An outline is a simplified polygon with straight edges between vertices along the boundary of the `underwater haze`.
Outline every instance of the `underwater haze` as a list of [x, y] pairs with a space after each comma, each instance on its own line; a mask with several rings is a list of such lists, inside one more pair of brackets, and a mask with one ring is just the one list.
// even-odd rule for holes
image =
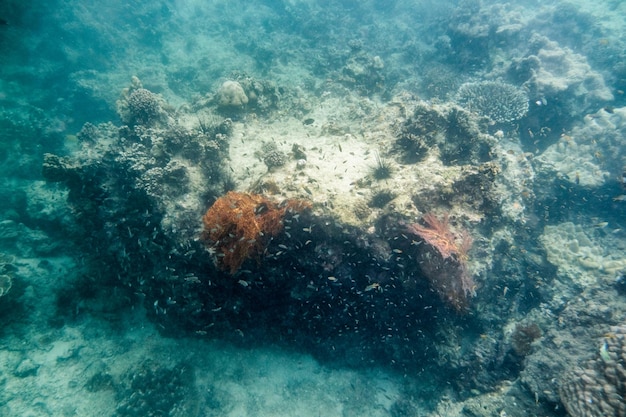
[[626, 3], [616, 0], [550, 0], [546, 1], [288, 0], [27, 1], [3, 0], [0, 7], [0, 416], [377, 417], [626, 416]]

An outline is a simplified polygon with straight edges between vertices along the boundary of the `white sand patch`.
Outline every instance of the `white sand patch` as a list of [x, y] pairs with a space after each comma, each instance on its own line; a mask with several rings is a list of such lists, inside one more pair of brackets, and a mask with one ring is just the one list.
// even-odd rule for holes
[[[330, 93], [322, 96], [304, 120], [311, 119], [313, 123], [307, 124], [293, 117], [278, 117], [270, 122], [257, 120], [251, 116], [240, 122], [234, 123], [234, 130], [230, 145], [230, 164], [239, 190], [272, 193], [271, 187], [277, 189], [280, 198], [297, 198], [310, 200], [319, 214], [329, 214], [344, 224], [366, 227], [374, 220], [382, 209], [368, 204], [376, 192], [391, 192], [395, 198], [391, 204], [395, 211], [410, 217], [420, 216], [412, 202], [413, 198], [429, 191], [446, 189], [464, 175], [462, 166], [443, 166], [436, 147], [419, 163], [404, 165], [398, 161], [398, 150], [394, 149], [397, 125], [410, 112], [401, 101], [381, 106], [368, 99], [359, 99], [351, 96], [337, 97]], [[271, 142], [288, 157], [285, 166], [268, 168], [262, 159], [262, 146]], [[372, 171], [377, 165], [379, 157], [392, 166], [392, 173], [389, 178], [378, 180], [372, 178]], [[299, 162], [293, 151], [295, 145], [306, 153], [306, 163]], [[471, 209], [465, 208], [464, 216], [472, 217]]]

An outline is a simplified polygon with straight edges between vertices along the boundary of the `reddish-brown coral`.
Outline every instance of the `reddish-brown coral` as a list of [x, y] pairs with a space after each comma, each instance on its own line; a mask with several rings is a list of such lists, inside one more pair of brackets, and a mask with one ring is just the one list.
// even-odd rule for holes
[[467, 266], [468, 252], [472, 245], [472, 238], [465, 230], [461, 230], [456, 234], [452, 232], [447, 213], [441, 220], [434, 215], [429, 213], [424, 216], [423, 220], [427, 225], [413, 224], [408, 226], [406, 230], [420, 237], [425, 244], [418, 253], [418, 260], [423, 273], [429, 279], [431, 286], [439, 295], [443, 301], [451, 305], [458, 311], [463, 311], [467, 309], [469, 298], [475, 295], [475, 284]]
[[269, 237], [278, 235], [283, 229], [283, 219], [288, 212], [298, 212], [311, 207], [309, 202], [298, 200], [287, 200], [280, 204], [275, 203], [262, 195], [236, 192], [231, 191], [219, 198], [203, 216], [204, 230], [201, 237], [216, 254], [217, 264], [221, 269], [228, 270], [233, 274], [238, 271], [245, 260], [262, 253]]
[[439, 220], [433, 213], [428, 213], [423, 217], [423, 221], [426, 223], [426, 227], [416, 223], [408, 226], [409, 231], [419, 236], [430, 245], [436, 248], [444, 259], [447, 259], [457, 252], [457, 242], [449, 227], [449, 215], [444, 215], [443, 220]]
[[535, 323], [531, 323], [527, 324], [517, 323], [511, 336], [511, 343], [513, 350], [518, 356], [523, 357], [527, 356], [531, 352], [532, 344], [535, 340], [542, 336], [541, 328]]

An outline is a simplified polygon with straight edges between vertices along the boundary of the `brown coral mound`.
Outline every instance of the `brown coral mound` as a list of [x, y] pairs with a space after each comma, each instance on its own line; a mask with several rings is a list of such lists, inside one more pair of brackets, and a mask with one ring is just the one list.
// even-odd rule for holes
[[260, 255], [266, 247], [269, 238], [276, 236], [283, 230], [283, 219], [288, 212], [298, 212], [311, 207], [309, 202], [298, 200], [287, 200], [280, 204], [275, 203], [262, 195], [236, 192], [231, 191], [219, 198], [203, 216], [204, 230], [201, 237], [217, 255], [216, 262], [219, 267], [224, 270], [229, 270], [231, 274], [237, 272], [245, 260], [251, 257]]
[[407, 227], [408, 232], [417, 235], [427, 245], [421, 245], [418, 255], [418, 260], [421, 270], [428, 279], [432, 288], [438, 293], [442, 300], [455, 308], [459, 312], [467, 310], [469, 298], [475, 295], [475, 284], [467, 266], [468, 252], [472, 245], [472, 238], [465, 230], [461, 230], [457, 235], [450, 229], [449, 218], [447, 214], [441, 220], [431, 213], [424, 215], [423, 220], [426, 225], [412, 224]]
[[592, 359], [584, 366], [573, 370], [563, 378], [560, 388], [560, 398], [569, 414], [573, 417], [603, 417], [607, 416], [626, 417], [626, 324], [611, 327], [611, 332], [607, 334], [599, 344], [599, 348], [596, 357]]

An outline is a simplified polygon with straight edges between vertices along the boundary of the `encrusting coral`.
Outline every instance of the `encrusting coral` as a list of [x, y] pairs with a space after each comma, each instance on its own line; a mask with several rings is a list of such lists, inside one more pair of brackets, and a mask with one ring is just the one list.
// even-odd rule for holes
[[268, 243], [268, 239], [279, 234], [283, 229], [283, 219], [287, 214], [300, 212], [311, 207], [309, 202], [301, 200], [289, 199], [279, 204], [268, 199], [264, 195], [235, 192], [232, 191], [221, 197], [211, 206], [203, 217], [204, 230], [201, 237], [208, 245], [211, 250], [216, 252], [216, 263], [222, 270], [227, 270], [232, 274], [237, 272], [245, 260], [251, 257], [260, 255]]
[[622, 324], [611, 328], [600, 343], [595, 357], [588, 361], [586, 365], [573, 367], [571, 371], [562, 378], [559, 392], [561, 400], [569, 414], [573, 417], [592, 417], [609, 416], [622, 417], [626, 416], [626, 404], [624, 400], [626, 393], [626, 325]]
[[409, 232], [420, 237], [426, 245], [422, 245], [423, 249], [418, 252], [418, 260], [421, 270], [428, 279], [432, 287], [444, 301], [460, 312], [467, 309], [469, 298], [475, 295], [475, 284], [467, 266], [468, 252], [472, 245], [472, 238], [466, 231], [462, 230], [457, 234], [453, 233], [450, 227], [448, 214], [441, 220], [431, 213], [424, 215], [423, 220], [427, 225], [411, 224], [406, 228]]
[[144, 88], [141, 82], [137, 77], [133, 77], [130, 86], [122, 91], [122, 95], [117, 102], [117, 110], [123, 123], [130, 125], [135, 125], [152, 126], [161, 118], [165, 115], [164, 107], [166, 103], [161, 97]]

